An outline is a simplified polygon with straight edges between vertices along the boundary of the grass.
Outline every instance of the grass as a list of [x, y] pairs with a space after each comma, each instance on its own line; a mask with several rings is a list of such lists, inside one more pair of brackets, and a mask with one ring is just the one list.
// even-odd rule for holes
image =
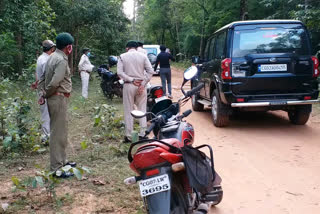
[[192, 64], [191, 60], [184, 60], [177, 62], [173, 62], [171, 63], [173, 67], [184, 70], [191, 66]]
[[[31, 155], [19, 154], [15, 157], [0, 157], [0, 203], [8, 203], [9, 207], [6, 213], [115, 213], [144, 213], [143, 209], [142, 200], [138, 190], [137, 185], [129, 186], [123, 185], [123, 180], [127, 177], [134, 175], [129, 166], [127, 158], [128, 145], [121, 143], [123, 133], [123, 128], [111, 130], [119, 138], [113, 137], [107, 133], [102, 132], [106, 130], [104, 124], [94, 127], [94, 117], [99, 106], [106, 104], [118, 110], [117, 115], [123, 115], [122, 100], [118, 98], [109, 101], [103, 95], [100, 89], [100, 79], [94, 75], [89, 84], [89, 99], [86, 100], [81, 97], [81, 82], [77, 74], [73, 78], [73, 91], [70, 99], [68, 115], [69, 125], [69, 146], [67, 152], [69, 160], [76, 161], [79, 165], [88, 167], [92, 172], [89, 174], [84, 174], [85, 178], [79, 181], [74, 178], [63, 180], [55, 187], [57, 195], [54, 201], [47, 197], [46, 192], [40, 188], [34, 189], [24, 192], [18, 191], [12, 192], [11, 188], [13, 185], [10, 177], [15, 176], [22, 180], [35, 175], [36, 169], [36, 165], [43, 169], [48, 169], [49, 165], [49, 155], [48, 151], [39, 154], [37, 153]], [[38, 107], [36, 104], [32, 106], [32, 114], [35, 118], [39, 117], [38, 111]], [[82, 148], [81, 142], [85, 142], [87, 146], [86, 150]]]

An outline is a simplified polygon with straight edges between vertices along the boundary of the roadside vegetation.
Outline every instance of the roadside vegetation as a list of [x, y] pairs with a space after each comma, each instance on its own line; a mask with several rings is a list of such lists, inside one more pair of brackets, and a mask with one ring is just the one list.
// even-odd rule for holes
[[[25, 126], [23, 130], [11, 128], [17, 126], [17, 117], [8, 114], [5, 118], [6, 124], [1, 131], [5, 141], [1, 140], [0, 173], [1, 186], [0, 193], [0, 204], [7, 204], [6, 213], [31, 212], [43, 213], [50, 212], [74, 213], [87, 212], [118, 213], [137, 213], [142, 212], [143, 208], [137, 186], [124, 186], [123, 179], [134, 174], [129, 167], [127, 157], [128, 145], [121, 142], [123, 138], [123, 124], [121, 100], [115, 99], [111, 102], [104, 97], [100, 90], [98, 77], [94, 78], [90, 83], [89, 100], [82, 100], [80, 91], [81, 87], [79, 76], [73, 76], [74, 88], [69, 107], [69, 138], [68, 159], [77, 162], [81, 170], [82, 166], [89, 171], [82, 171], [80, 179], [75, 177], [65, 180], [57, 180], [50, 178], [46, 181], [41, 173], [46, 171], [49, 165], [48, 148], [40, 143], [39, 133], [40, 129], [40, 121], [35, 122], [35, 118], [39, 118], [35, 92], [28, 88], [6, 85], [8, 89], [6, 96], [11, 97], [23, 97], [23, 101], [16, 101], [13, 112], [17, 111], [21, 113]], [[34, 126], [29, 126], [29, 121], [33, 121]], [[43, 178], [43, 182], [39, 182], [39, 176]], [[36, 185], [33, 180], [38, 180]], [[29, 111], [21, 111], [25, 108]]]

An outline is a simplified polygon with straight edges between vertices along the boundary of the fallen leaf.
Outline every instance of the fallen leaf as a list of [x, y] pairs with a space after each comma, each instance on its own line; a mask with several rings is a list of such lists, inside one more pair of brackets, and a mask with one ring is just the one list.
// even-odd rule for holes
[[107, 184], [103, 181], [95, 179], [94, 181], [93, 179], [93, 184], [96, 185], [105, 185]]

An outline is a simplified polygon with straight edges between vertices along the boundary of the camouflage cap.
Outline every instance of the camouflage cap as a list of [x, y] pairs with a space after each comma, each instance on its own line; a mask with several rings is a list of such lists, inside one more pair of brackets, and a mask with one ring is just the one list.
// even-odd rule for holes
[[57, 35], [56, 40], [56, 44], [58, 49], [62, 49], [68, 45], [73, 44], [74, 40], [74, 38], [70, 35], [72, 34], [67, 33], [63, 32], [65, 33], [61, 33]]
[[130, 41], [126, 44], [127, 49], [128, 48], [137, 48], [138, 47], [138, 43], [136, 41], [132, 40]]
[[47, 49], [51, 49], [53, 47], [57, 45], [50, 40], [44, 40], [42, 43], [42, 47]]

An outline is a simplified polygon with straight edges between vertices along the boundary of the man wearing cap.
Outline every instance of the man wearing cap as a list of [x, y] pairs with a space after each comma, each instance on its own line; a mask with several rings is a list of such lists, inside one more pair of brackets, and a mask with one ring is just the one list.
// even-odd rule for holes
[[144, 45], [142, 42], [138, 41], [137, 44], [138, 44], [137, 51], [146, 55], [148, 54], [147, 50], [143, 49], [143, 45]]
[[[126, 48], [127, 52], [120, 55], [120, 59], [117, 66], [117, 73], [121, 79], [123, 79], [125, 83], [123, 89], [124, 121], [125, 119], [125, 137], [124, 142], [128, 143], [131, 142], [131, 136], [133, 129], [133, 117], [131, 116], [131, 112], [134, 108], [134, 103], [140, 111], [146, 112], [147, 92], [145, 86], [149, 82], [151, 78], [154, 73], [151, 65], [146, 55], [141, 53], [136, 50], [138, 45], [136, 41], [131, 41], [127, 43]], [[144, 132], [147, 126], [146, 119], [145, 117], [140, 119], [140, 129], [139, 138], [142, 139], [144, 135]]]
[[[50, 170], [54, 172], [56, 176], [65, 178], [73, 174], [69, 172], [64, 172], [59, 169], [68, 163], [66, 156], [66, 149], [68, 140], [67, 119], [67, 103], [72, 89], [71, 74], [68, 64], [68, 57], [72, 52], [72, 45], [75, 39], [68, 33], [60, 33], [56, 38], [56, 45], [57, 49], [48, 59], [45, 70], [45, 80], [43, 94], [43, 98], [47, 98], [48, 107], [50, 118], [50, 124], [51, 130], [49, 147], [50, 149]], [[41, 105], [41, 98], [39, 102]], [[73, 163], [69, 165], [76, 165]]]
[[[33, 83], [33, 88], [38, 88], [38, 98], [40, 98], [41, 92], [41, 85], [43, 84], [45, 67], [47, 61], [50, 55], [55, 51], [56, 45], [50, 40], [46, 40], [42, 42], [43, 52], [38, 58], [37, 61], [35, 76], [36, 80], [34, 84]], [[42, 142], [43, 142], [47, 141], [50, 135], [50, 119], [48, 110], [47, 103], [42, 104], [44, 105], [40, 105], [41, 118], [42, 132], [43, 133], [41, 138]]]
[[90, 55], [91, 55], [90, 50], [91, 49], [85, 48], [83, 50], [83, 55], [82, 55], [78, 66], [81, 77], [82, 83], [82, 95], [84, 98], [88, 98], [88, 89], [90, 73], [91, 73], [94, 66], [91, 63], [89, 59]]

